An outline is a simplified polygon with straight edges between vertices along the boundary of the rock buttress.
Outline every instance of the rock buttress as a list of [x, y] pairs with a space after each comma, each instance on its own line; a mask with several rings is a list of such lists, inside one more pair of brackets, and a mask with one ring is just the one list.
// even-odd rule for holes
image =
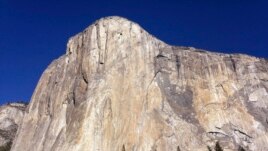
[[19, 132], [12, 147], [13, 151], [19, 150], [28, 151], [32, 150], [41, 151], [49, 150], [54, 151], [117, 151], [121, 149], [139, 151], [148, 151], [152, 150], [163, 151], [176, 151], [178, 147], [182, 150], [207, 150], [207, 146], [213, 147], [218, 140], [225, 150], [235, 150], [240, 146], [248, 150], [268, 150], [267, 118], [268, 90], [267, 60], [241, 55], [232, 55], [209, 52], [192, 48], [170, 46], [150, 35], [137, 24], [120, 17], [108, 17], [99, 20], [80, 33], [69, 40], [66, 54], [54, 61], [44, 72], [36, 88]]

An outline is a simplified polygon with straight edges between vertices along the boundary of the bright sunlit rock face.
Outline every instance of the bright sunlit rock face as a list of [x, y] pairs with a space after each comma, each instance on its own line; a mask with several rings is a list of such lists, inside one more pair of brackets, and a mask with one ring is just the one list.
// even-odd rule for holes
[[267, 116], [268, 110], [268, 60], [242, 55], [232, 55], [209, 52], [193, 48], [170, 46], [150, 35], [137, 24], [120, 17], [108, 17], [99, 20], [85, 30], [69, 40], [66, 54], [51, 63], [42, 76], [34, 93], [28, 110], [13, 145], [12, 150], [34, 151], [121, 151], [124, 145], [125, 151], [177, 151], [178, 146], [181, 150], [196, 151], [207, 150], [207, 146], [213, 147], [217, 140], [225, 150], [236, 150], [240, 145], [247, 150], [268, 150]]

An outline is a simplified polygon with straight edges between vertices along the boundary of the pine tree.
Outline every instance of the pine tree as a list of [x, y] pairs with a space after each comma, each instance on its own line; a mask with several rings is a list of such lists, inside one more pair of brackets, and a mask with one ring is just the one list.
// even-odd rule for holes
[[245, 151], [245, 149], [241, 146], [239, 146], [238, 151]]
[[223, 151], [223, 150], [220, 145], [219, 142], [216, 142], [215, 149], [215, 151]]
[[12, 142], [9, 142], [3, 146], [0, 146], [0, 151], [10, 151], [11, 150]]

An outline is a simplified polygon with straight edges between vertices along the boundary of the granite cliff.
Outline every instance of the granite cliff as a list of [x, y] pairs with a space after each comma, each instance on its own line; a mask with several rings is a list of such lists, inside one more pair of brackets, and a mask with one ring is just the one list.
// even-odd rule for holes
[[0, 106], [0, 150], [6, 146], [9, 146], [11, 143], [12, 145], [13, 139], [14, 139], [18, 128], [22, 122], [24, 114], [26, 107], [26, 105], [22, 103], [11, 103], [4, 105]]
[[161, 41], [149, 34], [137, 24], [120, 17], [107, 17], [97, 21], [82, 32], [70, 39], [67, 46], [67, 53], [51, 63], [44, 72], [36, 88], [12, 147], [13, 151], [29, 151], [33, 150], [38, 151], [119, 151], [123, 150], [130, 151], [206, 151], [208, 146], [213, 147], [217, 141], [225, 151], [236, 150], [240, 147], [253, 151], [268, 151], [268, 145], [268, 60], [240, 54], [229, 54], [215, 53], [189, 47], [183, 47], [171, 46]]

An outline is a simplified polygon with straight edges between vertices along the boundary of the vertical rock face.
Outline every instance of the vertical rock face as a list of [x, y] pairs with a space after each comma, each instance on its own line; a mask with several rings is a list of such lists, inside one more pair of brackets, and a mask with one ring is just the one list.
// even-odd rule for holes
[[14, 138], [18, 128], [22, 122], [26, 105], [21, 103], [11, 103], [6, 105], [0, 106], [0, 147], [3, 146], [4, 146], [10, 142], [12, 142]]
[[268, 60], [242, 55], [232, 55], [209, 52], [192, 48], [170, 46], [150, 35], [137, 24], [120, 17], [107, 17], [99, 20], [82, 32], [69, 40], [66, 54], [54, 61], [44, 72], [37, 86], [19, 132], [12, 147], [13, 151], [23, 150], [48, 151], [116, 151], [124, 149], [128, 151], [176, 151], [177, 149], [190, 151], [207, 150], [207, 146], [213, 147], [217, 140], [225, 150], [237, 150], [239, 146], [249, 150], [268, 151], [267, 115], [268, 111]]

